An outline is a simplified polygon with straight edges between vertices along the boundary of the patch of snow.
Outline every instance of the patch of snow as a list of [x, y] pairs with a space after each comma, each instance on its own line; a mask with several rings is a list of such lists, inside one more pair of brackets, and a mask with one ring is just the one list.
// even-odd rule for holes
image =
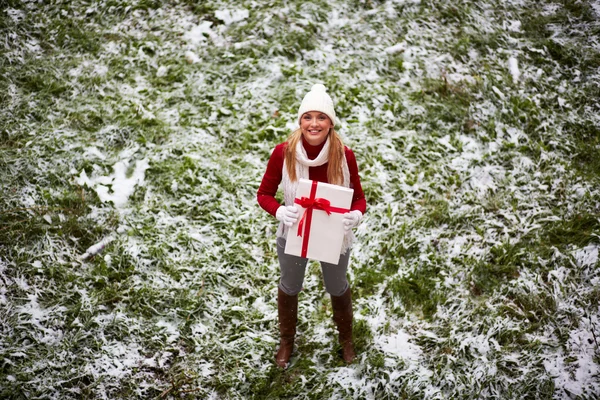
[[262, 314], [269, 317], [274, 318], [277, 316], [275, 308], [271, 302], [265, 302], [264, 298], [263, 297], [259, 297], [253, 302], [253, 307]]
[[220, 10], [215, 11], [215, 17], [223, 21], [225, 25], [229, 25], [233, 23], [243, 21], [249, 17], [249, 11], [246, 9], [226, 9]]
[[201, 322], [200, 321], [190, 327], [193, 335], [196, 336], [200, 335], [205, 335], [209, 330], [209, 328]]
[[389, 335], [383, 335], [375, 338], [375, 343], [386, 355], [393, 355], [409, 361], [415, 362], [419, 360], [422, 354], [421, 348], [417, 345], [411, 342], [412, 337], [400, 329], [396, 334]]
[[95, 65], [94, 68], [93, 73], [96, 75], [100, 76], [104, 76], [106, 75], [108, 71], [108, 67], [104, 65]]
[[590, 3], [590, 5], [592, 8], [597, 17], [599, 17], [600, 19], [600, 2], [599, 0], [595, 0]]
[[131, 165], [129, 159], [124, 159], [117, 162], [113, 167], [113, 174], [106, 176], [94, 176], [89, 179], [84, 169], [75, 181], [82, 186], [87, 186], [95, 190], [102, 202], [113, 202], [114, 206], [119, 209], [123, 208], [127, 203], [128, 199], [134, 192], [136, 186], [141, 186], [144, 184], [145, 172], [149, 167], [147, 159], [140, 160], [136, 160], [134, 169], [129, 177], [127, 177], [128, 170]]
[[101, 252], [106, 246], [107, 245], [112, 242], [115, 238], [113, 235], [109, 235], [103, 239], [99, 242], [89, 247], [86, 251], [81, 257], [81, 259], [86, 259], [95, 255]]
[[407, 45], [406, 42], [401, 42], [397, 44], [386, 48], [384, 51], [389, 54], [393, 54], [405, 51]]
[[189, 31], [184, 34], [183, 38], [188, 41], [192, 44], [197, 46], [197, 45], [205, 43], [208, 37], [210, 37], [215, 34], [211, 28], [213, 22], [207, 21], [201, 21], [201, 23], [195, 26]]
[[593, 243], [588, 245], [584, 248], [576, 251], [573, 254], [574, 257], [578, 266], [595, 266], [598, 262], [598, 257], [600, 246], [597, 244]]
[[471, 188], [480, 192], [483, 193], [489, 190], [495, 191], [497, 187], [496, 181], [504, 175], [504, 169], [499, 166], [493, 166], [490, 165], [482, 167], [476, 166], [473, 170], [471, 179], [468, 181]]
[[82, 156], [83, 157], [87, 159], [93, 158], [97, 158], [101, 160], [105, 160], [106, 159], [106, 155], [101, 152], [96, 146], [91, 146], [86, 148]]
[[517, 20], [513, 20], [511, 21], [505, 21], [505, 23], [504, 25], [506, 30], [513, 32], [521, 32], [521, 21]]
[[25, 12], [23, 10], [19, 10], [12, 8], [7, 8], [5, 11], [8, 15], [13, 21], [13, 22], [18, 23], [22, 21], [26, 16]]
[[180, 335], [178, 326], [172, 322], [164, 320], [159, 320], [155, 325], [160, 328], [163, 328], [165, 332], [167, 335], [167, 343], [171, 343], [176, 342]]
[[518, 60], [514, 57], [510, 57], [508, 61], [508, 67], [513, 79], [513, 82], [516, 83], [518, 82], [521, 74], [519, 68], [518, 64]]
[[107, 377], [122, 379], [131, 375], [134, 371], [144, 360], [144, 358], [137, 343], [113, 342], [102, 345], [100, 351], [95, 359], [84, 367], [84, 372], [97, 378], [109, 376]]
[[492, 86], [492, 90], [499, 96], [501, 100], [504, 100], [506, 96], [505, 95], [502, 91], [495, 86]]

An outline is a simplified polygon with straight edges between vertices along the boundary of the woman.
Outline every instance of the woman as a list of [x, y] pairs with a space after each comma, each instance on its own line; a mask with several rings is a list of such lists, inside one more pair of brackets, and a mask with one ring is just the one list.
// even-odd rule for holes
[[[285, 368], [292, 354], [297, 322], [298, 294], [302, 288], [307, 263], [307, 259], [284, 253], [288, 228], [298, 220], [299, 213], [294, 201], [298, 180], [302, 178], [354, 188], [351, 210], [343, 216], [345, 236], [340, 259], [337, 265], [321, 262], [324, 281], [327, 292], [331, 295], [334, 321], [337, 327], [344, 361], [351, 363], [355, 356], [352, 340], [352, 311], [351, 292], [346, 275], [350, 254], [350, 247], [354, 238], [351, 229], [358, 225], [366, 209], [366, 203], [360, 181], [356, 160], [352, 151], [344, 145], [334, 128], [335, 122], [335, 113], [332, 100], [323, 85], [316, 83], [305, 96], [301, 104], [298, 114], [300, 128], [292, 133], [286, 142], [275, 147], [270, 158], [257, 195], [258, 202], [262, 208], [278, 219], [280, 223], [277, 233], [277, 250], [281, 273], [281, 278], [278, 287], [278, 310], [280, 334], [280, 345], [276, 355], [276, 362], [279, 367]], [[286, 204], [281, 205], [274, 197], [281, 183]]]

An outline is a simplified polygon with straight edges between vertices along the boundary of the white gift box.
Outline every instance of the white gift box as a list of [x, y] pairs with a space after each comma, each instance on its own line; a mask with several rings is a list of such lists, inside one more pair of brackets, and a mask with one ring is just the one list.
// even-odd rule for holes
[[289, 228], [284, 253], [334, 264], [338, 264], [345, 234], [343, 228], [342, 215], [350, 210], [354, 190], [344, 187], [300, 178], [296, 194], [295, 204], [299, 211], [299, 217], [297, 222]]

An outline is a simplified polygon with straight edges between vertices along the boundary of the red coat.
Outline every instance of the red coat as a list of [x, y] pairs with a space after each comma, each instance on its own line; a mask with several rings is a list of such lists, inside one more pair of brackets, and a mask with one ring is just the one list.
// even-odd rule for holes
[[[282, 170], [284, 163], [284, 152], [287, 142], [276, 145], [271, 155], [264, 175], [257, 194], [257, 199], [260, 206], [272, 215], [275, 216], [280, 204], [275, 198], [276, 193], [282, 179]], [[350, 182], [349, 187], [354, 189], [351, 210], [359, 210], [364, 214], [366, 210], [366, 202], [360, 181], [356, 159], [354, 153], [347, 147], [345, 147], [345, 154], [350, 175]], [[321, 182], [328, 183], [327, 174], [328, 162], [323, 165], [315, 167], [309, 167], [309, 179]], [[308, 158], [312, 160], [316, 158], [323, 147], [325, 142], [317, 146], [311, 146], [302, 137], [302, 143], [307, 153]]]

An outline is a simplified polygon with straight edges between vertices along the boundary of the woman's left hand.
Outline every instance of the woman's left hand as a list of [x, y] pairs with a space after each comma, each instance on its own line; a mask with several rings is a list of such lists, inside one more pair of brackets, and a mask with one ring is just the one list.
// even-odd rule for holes
[[343, 223], [344, 232], [347, 232], [358, 225], [359, 224], [361, 220], [363, 215], [361, 211], [355, 210], [354, 210], [344, 214], [342, 219]]

